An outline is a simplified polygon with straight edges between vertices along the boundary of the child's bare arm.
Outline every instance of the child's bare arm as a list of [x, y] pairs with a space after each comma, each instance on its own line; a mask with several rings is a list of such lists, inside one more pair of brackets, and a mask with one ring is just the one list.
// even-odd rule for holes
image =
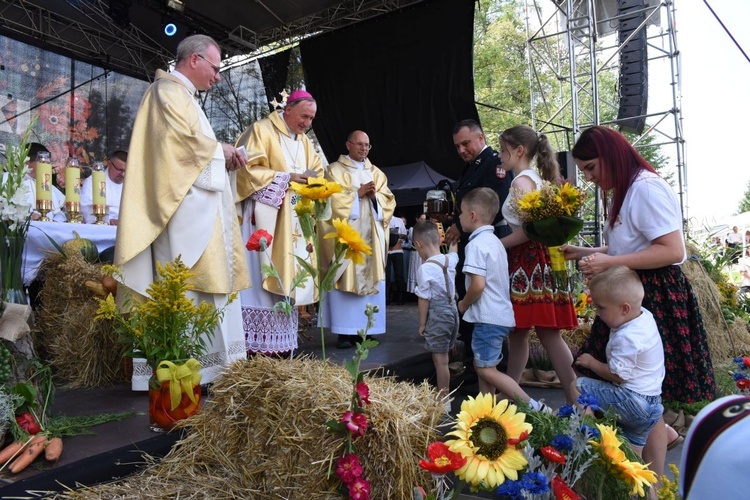
[[584, 353], [575, 360], [576, 365], [589, 369], [605, 380], [619, 384], [625, 381], [617, 375], [612, 373], [608, 365], [597, 360], [588, 353]]
[[464, 297], [459, 302], [457, 306], [460, 313], [464, 313], [468, 308], [468, 307], [479, 299], [485, 287], [486, 282], [484, 276], [471, 274], [467, 274], [470, 278], [470, 284]]
[[418, 300], [419, 325], [419, 335], [423, 337], [426, 328], [426, 324], [429, 305], [429, 300], [419, 297]]

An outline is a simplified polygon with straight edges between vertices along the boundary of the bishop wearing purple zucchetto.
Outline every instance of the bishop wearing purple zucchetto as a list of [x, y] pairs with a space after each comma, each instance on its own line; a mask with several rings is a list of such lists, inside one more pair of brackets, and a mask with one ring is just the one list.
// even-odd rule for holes
[[[299, 199], [289, 188], [291, 181], [306, 183], [308, 176], [323, 176], [322, 160], [305, 132], [310, 128], [317, 111], [317, 104], [311, 94], [304, 90], [295, 90], [288, 98], [284, 109], [272, 112], [268, 117], [256, 122], [242, 133], [235, 146], [246, 148], [248, 157], [246, 167], [237, 172], [237, 201], [241, 203], [242, 236], [246, 241], [255, 230], [263, 229], [272, 234], [273, 240], [267, 252], [247, 252], [247, 257], [253, 288], [241, 292], [242, 315], [247, 348], [248, 352], [271, 354], [287, 353], [297, 348], [298, 317], [296, 307], [291, 317], [283, 311], [273, 311], [273, 305], [283, 298], [284, 290], [291, 295], [296, 306], [311, 304], [317, 300], [316, 290], [310, 277], [304, 286], [292, 289], [291, 282], [297, 267], [295, 256], [302, 258], [315, 265], [315, 253], [308, 252], [294, 205]], [[269, 256], [283, 283], [282, 289], [276, 278], [262, 277], [262, 264], [270, 265]]]

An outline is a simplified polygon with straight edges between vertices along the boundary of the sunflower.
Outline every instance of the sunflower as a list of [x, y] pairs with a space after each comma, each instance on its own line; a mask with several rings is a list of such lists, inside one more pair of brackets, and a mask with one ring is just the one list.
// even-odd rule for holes
[[470, 397], [463, 402], [453, 431], [447, 434], [456, 438], [446, 442], [450, 450], [459, 453], [467, 459], [467, 463], [456, 472], [457, 476], [475, 486], [494, 488], [503, 483], [506, 478], [518, 480], [518, 471], [527, 466], [527, 461], [521, 451], [509, 444], [509, 440], [519, 438], [522, 434], [531, 432], [533, 426], [525, 421], [525, 414], [517, 411], [517, 407], [505, 400], [496, 403], [495, 395], [481, 394], [475, 399]]
[[528, 192], [522, 197], [518, 200], [518, 206], [519, 210], [526, 212], [541, 208], [542, 204], [541, 195], [540, 191], [537, 190]]
[[644, 486], [649, 486], [656, 483], [656, 475], [653, 471], [649, 470], [645, 464], [641, 463], [625, 460], [616, 464], [615, 468], [617, 473], [631, 488], [630, 494], [633, 495], [637, 494], [643, 498], [645, 495]]
[[558, 193], [561, 200], [561, 204], [567, 215], [574, 215], [580, 207], [581, 203], [581, 192], [569, 183], [566, 183], [560, 188]]
[[602, 458], [614, 464], [621, 462], [626, 460], [626, 456], [620, 447], [622, 443], [616, 436], [616, 430], [614, 427], [602, 424], [595, 424], [600, 433], [600, 437], [599, 441], [593, 440], [588, 443], [598, 447]]
[[325, 234], [324, 239], [336, 238], [338, 242], [346, 246], [346, 258], [351, 260], [355, 264], [361, 265], [365, 263], [364, 255], [372, 255], [372, 249], [361, 236], [359, 232], [342, 219], [337, 218], [332, 220], [332, 223], [336, 229], [335, 233]]
[[301, 217], [305, 214], [314, 214], [314, 203], [311, 199], [302, 197], [294, 206], [294, 209], [298, 216]]
[[321, 177], [309, 177], [307, 180], [307, 184], [303, 184], [295, 182], [291, 182], [290, 185], [293, 190], [305, 198], [313, 200], [323, 200], [327, 199], [333, 194], [342, 192], [343, 189], [341, 185], [335, 182], [328, 181]]

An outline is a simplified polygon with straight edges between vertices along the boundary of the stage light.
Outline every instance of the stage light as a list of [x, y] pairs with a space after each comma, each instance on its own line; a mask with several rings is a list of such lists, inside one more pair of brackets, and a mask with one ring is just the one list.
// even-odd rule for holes
[[184, 0], [167, 0], [167, 7], [171, 9], [173, 9], [180, 12], [183, 12], [185, 7], [184, 6]]
[[164, 25], [164, 31], [165, 35], [171, 37], [177, 34], [177, 27], [174, 23], [170, 22], [169, 22]]

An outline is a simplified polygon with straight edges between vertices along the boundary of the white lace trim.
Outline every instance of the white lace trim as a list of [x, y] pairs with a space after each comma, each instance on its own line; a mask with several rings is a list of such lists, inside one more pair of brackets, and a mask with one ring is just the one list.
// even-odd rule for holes
[[278, 172], [275, 176], [272, 182], [268, 185], [257, 191], [250, 196], [251, 199], [269, 206], [279, 209], [282, 204], [287, 191], [289, 187], [290, 174], [285, 172]]
[[291, 317], [283, 312], [275, 312], [271, 309], [265, 308], [249, 307], [242, 305], [242, 317], [247, 351], [266, 353], [278, 353], [296, 350], [298, 346], [297, 338], [298, 334], [298, 313], [295, 308]]

